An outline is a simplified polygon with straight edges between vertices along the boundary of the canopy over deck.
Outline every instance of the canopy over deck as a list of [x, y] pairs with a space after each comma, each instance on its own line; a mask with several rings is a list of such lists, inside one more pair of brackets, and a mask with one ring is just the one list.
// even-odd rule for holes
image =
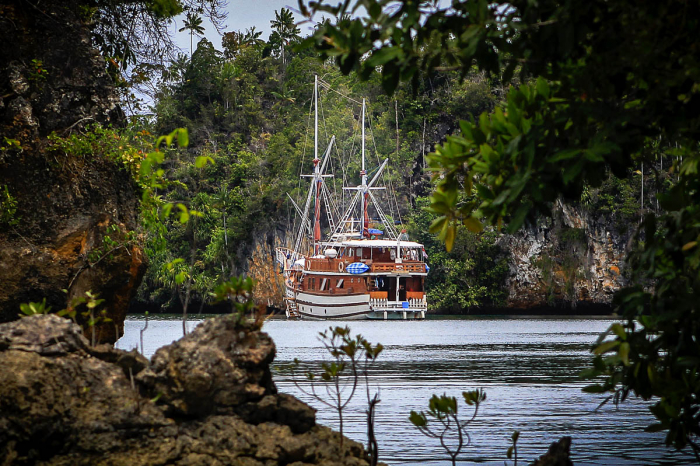
[[385, 240], [387, 239], [375, 240], [368, 239], [366, 240], [349, 240], [334, 242], [330, 242], [326, 243], [335, 247], [370, 248], [396, 248], [398, 244], [402, 248], [414, 248], [419, 249], [423, 248], [423, 244], [415, 242], [409, 241]]

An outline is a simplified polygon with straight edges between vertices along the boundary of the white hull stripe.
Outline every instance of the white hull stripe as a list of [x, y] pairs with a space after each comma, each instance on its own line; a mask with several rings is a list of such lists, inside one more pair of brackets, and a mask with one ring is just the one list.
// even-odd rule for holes
[[339, 303], [326, 303], [310, 302], [301, 300], [297, 298], [297, 304], [311, 306], [320, 308], [331, 307], [341, 307], [362, 306], [368, 306], [368, 302]]
[[369, 309], [364, 311], [357, 312], [351, 313], [330, 315], [312, 314], [304, 312], [298, 312], [302, 315], [311, 318], [320, 320], [335, 319], [339, 318], [356, 317], [360, 318], [361, 316], [365, 316], [370, 313]]

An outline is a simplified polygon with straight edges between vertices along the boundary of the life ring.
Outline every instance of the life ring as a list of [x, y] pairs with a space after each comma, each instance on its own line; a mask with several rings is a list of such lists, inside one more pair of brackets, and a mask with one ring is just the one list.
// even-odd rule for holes
[[344, 261], [343, 263], [342, 261], [338, 263], [338, 271], [342, 273], [344, 269]]
[[306, 270], [310, 270], [311, 263], [309, 263], [311, 262], [307, 259], [306, 258], [305, 265]]

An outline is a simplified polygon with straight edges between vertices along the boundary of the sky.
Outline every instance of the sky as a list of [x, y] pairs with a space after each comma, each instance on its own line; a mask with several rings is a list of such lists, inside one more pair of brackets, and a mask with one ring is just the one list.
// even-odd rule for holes
[[[266, 40], [271, 32], [270, 21], [274, 19], [276, 10], [278, 11], [284, 8], [290, 9], [299, 23], [303, 18], [295, 12], [298, 8], [298, 0], [229, 0], [226, 9], [228, 15], [223, 32], [242, 31], [253, 26], [259, 31], [263, 32], [262, 38]], [[183, 25], [185, 15], [179, 15], [171, 26], [171, 30], [174, 34], [176, 44], [184, 51], [189, 52], [190, 46], [190, 36], [188, 30], [181, 33], [177, 32]], [[203, 23], [206, 38], [213, 43], [215, 48], [221, 51], [221, 38], [211, 23], [205, 19]], [[299, 26], [303, 36], [309, 34], [311, 30], [311, 23], [304, 23]], [[193, 42], [195, 50], [197, 43], [200, 39], [195, 36]]]

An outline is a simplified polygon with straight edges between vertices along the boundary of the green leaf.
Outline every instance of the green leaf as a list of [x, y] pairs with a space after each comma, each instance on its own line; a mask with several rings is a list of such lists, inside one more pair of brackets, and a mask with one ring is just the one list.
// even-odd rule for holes
[[391, 47], [384, 47], [378, 50], [375, 50], [369, 58], [365, 62], [366, 65], [372, 67], [380, 66], [402, 55], [402, 51], [400, 47], [396, 46]]
[[615, 348], [620, 345], [620, 341], [609, 341], [601, 344], [594, 349], [593, 352], [596, 355], [601, 355]]
[[611, 325], [610, 330], [613, 333], [619, 338], [624, 341], [627, 337], [624, 327], [619, 323], [615, 323]]
[[526, 204], [522, 204], [515, 213], [510, 220], [508, 224], [507, 229], [508, 233], [512, 234], [516, 232], [523, 224], [526, 217], [530, 210], [530, 206]]
[[682, 248], [682, 252], [686, 252], [696, 247], [697, 245], [697, 241], [693, 241], [686, 243]]
[[568, 184], [572, 181], [579, 175], [583, 168], [585, 163], [585, 159], [581, 159], [576, 163], [571, 165], [564, 170], [563, 179], [564, 184]]
[[553, 163], [562, 161], [570, 159], [576, 156], [581, 153], [581, 150], [577, 148], [572, 148], [570, 149], [566, 149], [558, 152], [553, 155], [547, 159], [547, 162]]
[[434, 234], [442, 230], [448, 220], [446, 216], [441, 216], [434, 220], [431, 224], [429, 228], [429, 232]]
[[211, 157], [207, 156], [198, 156], [195, 160], [195, 167], [199, 169], [203, 168], [207, 163], [209, 163], [214, 164], [214, 160]]
[[449, 224], [446, 229], [445, 232], [445, 236], [444, 240], [446, 248], [448, 252], [452, 250], [454, 243], [454, 242], [456, 235], [456, 229], [455, 225], [451, 224]]
[[667, 429], [667, 427], [660, 423], [655, 423], [657, 424], [652, 424], [648, 426], [645, 428], [645, 432], [648, 432], [653, 433], [662, 431]]
[[422, 413], [420, 414], [414, 411], [411, 411], [409, 418], [410, 421], [414, 426], [419, 427], [424, 427], [427, 425], [427, 421], [426, 417]]
[[629, 356], [630, 346], [628, 342], [623, 342], [620, 346], [618, 353], [622, 361], [625, 366], [629, 366], [630, 365], [629, 360]]
[[583, 388], [582, 391], [586, 392], [587, 393], [604, 393], [606, 390], [603, 386], [598, 384], [593, 384], [595, 385], [590, 385]]
[[483, 229], [483, 225], [479, 220], [472, 216], [468, 216], [470, 217], [466, 217], [463, 221], [463, 223], [467, 228], [468, 230], [474, 233], [480, 233]]
[[170, 216], [173, 206], [172, 202], [167, 204], [165, 204], [162, 209], [162, 216], [164, 219]]
[[186, 128], [178, 128], [180, 129], [176, 130], [177, 138], [178, 145], [181, 147], [186, 147], [189, 145], [189, 141], [188, 132]]

